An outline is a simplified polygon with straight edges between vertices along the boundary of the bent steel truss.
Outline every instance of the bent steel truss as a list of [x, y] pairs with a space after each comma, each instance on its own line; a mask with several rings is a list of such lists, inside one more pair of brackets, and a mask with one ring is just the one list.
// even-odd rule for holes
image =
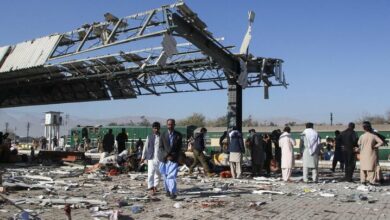
[[[236, 54], [232, 52], [233, 46], [225, 46], [221, 44], [222, 39], [217, 39], [208, 31], [205, 23], [189, 8], [183, 2], [173, 4], [122, 18], [118, 18], [109, 13], [105, 13], [105, 21], [85, 25], [75, 30], [61, 34], [56, 34], [10, 46], [0, 47], [0, 108], [8, 107], [47, 104], [134, 98], [143, 95], [157, 95], [174, 93], [219, 90], [226, 89], [230, 85], [236, 84], [240, 74], [247, 72], [248, 87], [266, 87], [282, 85], [287, 86], [281, 67], [283, 62], [281, 59], [258, 57], [252, 55]], [[163, 46], [145, 48], [159, 44]]]

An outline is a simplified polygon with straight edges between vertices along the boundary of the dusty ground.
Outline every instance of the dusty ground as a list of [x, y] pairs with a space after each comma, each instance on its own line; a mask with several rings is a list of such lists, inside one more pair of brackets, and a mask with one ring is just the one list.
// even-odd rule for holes
[[[356, 183], [337, 182], [342, 175], [340, 172], [332, 173], [326, 168], [320, 169], [320, 183], [305, 184], [298, 181], [302, 178], [299, 170], [294, 176], [295, 183], [284, 183], [278, 180], [276, 174], [272, 178], [256, 180], [250, 178], [239, 180], [212, 178], [203, 178], [196, 176], [182, 176], [178, 178], [180, 192], [176, 201], [171, 201], [162, 191], [152, 198], [144, 198], [147, 196], [145, 182], [146, 174], [124, 174], [114, 177], [110, 180], [100, 180], [101, 176], [95, 176], [84, 174], [77, 177], [64, 177], [67, 170], [76, 175], [78, 171], [67, 168], [49, 167], [30, 167], [29, 169], [21, 168], [8, 170], [6, 175], [37, 175], [50, 176], [57, 181], [52, 189], [36, 189], [32, 190], [22, 189], [10, 191], [6, 196], [17, 203], [24, 209], [34, 211], [42, 219], [66, 219], [63, 205], [37, 202], [36, 204], [26, 203], [30, 199], [67, 198], [82, 197], [86, 199], [93, 199], [107, 202], [107, 205], [99, 205], [77, 204], [73, 206], [71, 211], [72, 219], [109, 219], [109, 217], [92, 217], [95, 212], [90, 209], [102, 209], [107, 211], [120, 210], [119, 219], [260, 219], [390, 219], [390, 189], [388, 185], [376, 187], [361, 187], [364, 191], [356, 189], [360, 186], [356, 177]], [[11, 219], [20, 210], [5, 202], [0, 202], [0, 219]], [[252, 194], [256, 190], [274, 191], [281, 194]], [[135, 206], [142, 206], [141, 212], [134, 214], [131, 209]], [[120, 202], [125, 206], [119, 207]], [[355, 177], [359, 176], [356, 172]]]

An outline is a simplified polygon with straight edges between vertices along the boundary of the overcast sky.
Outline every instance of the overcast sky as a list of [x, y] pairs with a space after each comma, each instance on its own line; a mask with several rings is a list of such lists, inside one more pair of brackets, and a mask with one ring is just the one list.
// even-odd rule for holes
[[[264, 100], [262, 88], [244, 90], [244, 118], [251, 114], [254, 118], [289, 117], [304, 121], [329, 122], [329, 114], [333, 111], [335, 121], [344, 123], [358, 118], [365, 114], [383, 114], [390, 109], [389, 95], [390, 33], [390, 1], [383, 0], [369, 1], [351, 0], [347, 1], [331, 0], [324, 1], [304, 0], [243, 1], [233, 0], [191, 0], [185, 1], [208, 25], [208, 29], [217, 37], [225, 37], [224, 45], [235, 45], [239, 48], [247, 27], [247, 10], [255, 10], [256, 18], [253, 28], [250, 52], [257, 56], [282, 58], [285, 62], [284, 69], [289, 86], [287, 90], [281, 87], [270, 88], [270, 100]], [[0, 46], [8, 45], [55, 33], [62, 33], [79, 27], [83, 24], [104, 20], [103, 14], [108, 12], [121, 17], [174, 2], [172, 1], [114, 1], [72, 0], [62, 1], [32, 0], [28, 1], [14, 0], [2, 4], [0, 16]], [[206, 92], [164, 95], [159, 97], [143, 96], [135, 99], [27, 107], [9, 108], [2, 112], [30, 112], [61, 111], [74, 116], [90, 118], [102, 118], [135, 115], [182, 118], [196, 112], [203, 113], [208, 118], [214, 118], [226, 114], [227, 91]]]

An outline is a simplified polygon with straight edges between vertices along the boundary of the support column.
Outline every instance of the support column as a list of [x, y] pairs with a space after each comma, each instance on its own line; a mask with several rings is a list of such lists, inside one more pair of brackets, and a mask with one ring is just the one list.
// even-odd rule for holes
[[242, 131], [242, 87], [236, 83], [234, 84], [229, 84], [228, 87], [228, 105], [227, 110], [228, 112], [227, 116], [228, 124], [228, 129], [231, 129], [234, 125], [241, 133]]

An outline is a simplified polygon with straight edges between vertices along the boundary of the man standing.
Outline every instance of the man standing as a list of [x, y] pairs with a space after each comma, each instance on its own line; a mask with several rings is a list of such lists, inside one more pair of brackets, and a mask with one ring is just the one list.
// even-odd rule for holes
[[117, 135], [116, 139], [118, 147], [118, 154], [120, 154], [124, 149], [125, 151], [126, 145], [127, 140], [128, 142], [128, 135], [126, 133], [126, 129], [124, 128], [122, 128], [122, 132]]
[[283, 131], [279, 139], [279, 145], [281, 148], [281, 161], [282, 177], [284, 181], [288, 182], [292, 181], [290, 179], [292, 172], [293, 167], [294, 169], [294, 146], [296, 145], [295, 141], [291, 136], [290, 131], [291, 133], [291, 128], [287, 126], [286, 126]]
[[203, 152], [205, 149], [205, 147], [204, 138], [207, 132], [207, 129], [205, 128], [201, 128], [200, 133], [196, 134], [194, 142], [194, 145], [192, 150], [194, 158], [194, 162], [192, 164], [189, 169], [189, 173], [192, 174], [193, 170], [199, 163], [200, 162], [204, 169], [204, 174], [208, 176], [209, 177], [216, 175], [215, 174], [210, 172], [210, 169], [208, 165], [207, 161]]
[[332, 172], [335, 172], [335, 169], [338, 161], [340, 164], [340, 168], [343, 172], [344, 170], [344, 162], [343, 147], [341, 143], [341, 140], [340, 131], [338, 130], [335, 131], [334, 150], [335, 148], [334, 153], [332, 165]]
[[250, 129], [252, 130], [249, 130], [250, 135], [251, 135], [249, 139], [249, 147], [248, 145], [251, 154], [252, 168], [252, 174], [254, 177], [259, 176], [262, 174], [262, 169], [264, 164], [265, 158], [265, 146], [266, 144], [261, 134], [260, 133], [256, 133], [255, 129]]
[[229, 140], [230, 138], [229, 147], [229, 160], [232, 177], [235, 179], [240, 179], [242, 171], [241, 170], [241, 166], [242, 156], [244, 152], [245, 154], [245, 149], [243, 141], [242, 134], [238, 131], [236, 127], [233, 127], [232, 131], [229, 134]]
[[340, 138], [340, 145], [344, 146], [344, 151], [345, 175], [345, 180], [349, 182], [353, 182], [353, 174], [355, 169], [356, 163], [355, 155], [358, 149], [357, 146], [358, 137], [355, 131], [354, 132], [355, 126], [356, 125], [352, 122], [348, 124], [348, 128], [342, 132], [341, 131]]
[[280, 129], [275, 129], [277, 130], [272, 131], [271, 136], [271, 140], [274, 145], [275, 153], [275, 159], [278, 164], [278, 167], [280, 171], [281, 169], [281, 156], [282, 152], [281, 151], [281, 147], [279, 145], [279, 139], [282, 133]]
[[159, 169], [160, 163], [158, 159], [159, 150], [160, 132], [160, 123], [155, 121], [152, 125], [152, 134], [148, 135], [146, 139], [146, 145], [143, 150], [141, 159], [141, 163], [143, 163], [145, 159], [146, 161], [147, 159], [148, 171], [148, 176], [147, 180], [148, 188], [152, 196], [157, 190], [157, 188], [159, 181], [161, 175]]
[[358, 144], [361, 150], [360, 153], [360, 172], [361, 184], [366, 184], [367, 180], [371, 185], [376, 185], [376, 177], [375, 172], [377, 164], [378, 158], [377, 151], [379, 147], [384, 143], [378, 136], [374, 134], [370, 122], [366, 121], [363, 124], [364, 134], [359, 137]]
[[264, 167], [266, 171], [266, 175], [265, 176], [269, 177], [271, 173], [271, 160], [273, 159], [272, 150], [272, 143], [271, 138], [269, 134], [264, 134], [263, 136], [263, 140], [265, 144], [265, 158]]
[[306, 124], [306, 128], [301, 135], [300, 145], [301, 155], [303, 155], [302, 159], [303, 161], [303, 180], [304, 182], [308, 182], [308, 175], [309, 169], [312, 169], [312, 178], [313, 182], [318, 182], [318, 168], [320, 144], [320, 139], [318, 134], [313, 128], [314, 124], [310, 122]]
[[178, 171], [178, 164], [179, 154], [181, 150], [182, 146], [182, 134], [174, 130], [175, 126], [175, 119], [167, 119], [167, 128], [168, 130], [163, 133], [160, 137], [159, 149], [160, 151], [158, 156], [160, 163], [161, 161], [160, 168], [160, 172], [164, 179], [164, 183], [165, 189], [167, 193], [166, 195], [172, 199], [176, 199], [177, 195], [177, 184], [176, 179]]
[[111, 130], [110, 128], [108, 133], [104, 135], [103, 142], [103, 148], [104, 152], [111, 153], [114, 149], [114, 144], [115, 140], [114, 139], [114, 135], [112, 133], [112, 128]]
[[57, 148], [58, 146], [58, 141], [57, 136], [54, 136], [53, 140], [52, 138], [53, 144], [53, 149]]
[[41, 142], [41, 148], [42, 150], [46, 150], [47, 146], [47, 139], [44, 137], [42, 137]]

